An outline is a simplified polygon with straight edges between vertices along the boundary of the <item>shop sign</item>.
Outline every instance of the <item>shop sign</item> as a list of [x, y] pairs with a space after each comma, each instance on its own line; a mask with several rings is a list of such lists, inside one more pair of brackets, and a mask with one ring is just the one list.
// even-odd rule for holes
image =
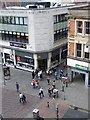
[[74, 66], [79, 69], [86, 70], [88, 70], [88, 67], [77, 64]]
[[22, 43], [10, 42], [10, 46], [18, 47], [21, 48], [25, 48], [26, 50], [26, 44]]

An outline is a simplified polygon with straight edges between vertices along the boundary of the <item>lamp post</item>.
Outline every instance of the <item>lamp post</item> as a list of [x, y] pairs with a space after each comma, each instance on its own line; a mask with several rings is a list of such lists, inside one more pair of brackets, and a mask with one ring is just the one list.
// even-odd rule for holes
[[56, 118], [57, 116], [56, 120], [60, 119], [59, 118], [58, 112], [59, 113], [58, 103], [57, 102], [56, 109]]

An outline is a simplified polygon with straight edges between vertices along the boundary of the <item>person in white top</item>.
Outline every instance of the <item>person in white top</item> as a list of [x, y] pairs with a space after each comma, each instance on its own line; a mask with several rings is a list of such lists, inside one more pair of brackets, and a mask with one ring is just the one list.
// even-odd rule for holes
[[20, 91], [19, 95], [19, 99], [20, 103], [23, 101], [23, 95]]

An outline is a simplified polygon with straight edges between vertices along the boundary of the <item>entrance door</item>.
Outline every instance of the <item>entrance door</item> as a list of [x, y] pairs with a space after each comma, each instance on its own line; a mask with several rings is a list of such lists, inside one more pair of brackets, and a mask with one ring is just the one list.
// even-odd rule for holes
[[39, 69], [43, 70], [44, 72], [46, 70], [47, 66], [47, 59], [40, 59], [42, 60], [38, 60], [38, 65]]
[[82, 74], [81, 72], [81, 75], [84, 82], [85, 80], [85, 74]]

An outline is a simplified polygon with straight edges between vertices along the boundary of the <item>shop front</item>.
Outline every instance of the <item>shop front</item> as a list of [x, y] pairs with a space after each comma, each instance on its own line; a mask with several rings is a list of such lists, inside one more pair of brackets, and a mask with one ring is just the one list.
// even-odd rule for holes
[[13, 50], [11, 49], [3, 48], [3, 53], [2, 54], [3, 60], [3, 64], [9, 66], [13, 66], [14, 68], [14, 61]]
[[[83, 83], [84, 81], [85, 86], [88, 87], [90, 80], [89, 81], [90, 76], [88, 75], [90, 75], [88, 71], [75, 68], [68, 67], [68, 75], [70, 76], [68, 76], [71, 82], [75, 82], [73, 80], [76, 76], [78, 74], [83, 77], [81, 77], [82, 81]], [[78, 80], [77, 81], [78, 83]]]
[[17, 51], [16, 49], [15, 54], [16, 64], [16, 68], [17, 68], [30, 71], [32, 72], [34, 69], [34, 63], [33, 54], [28, 52], [21, 51]]

